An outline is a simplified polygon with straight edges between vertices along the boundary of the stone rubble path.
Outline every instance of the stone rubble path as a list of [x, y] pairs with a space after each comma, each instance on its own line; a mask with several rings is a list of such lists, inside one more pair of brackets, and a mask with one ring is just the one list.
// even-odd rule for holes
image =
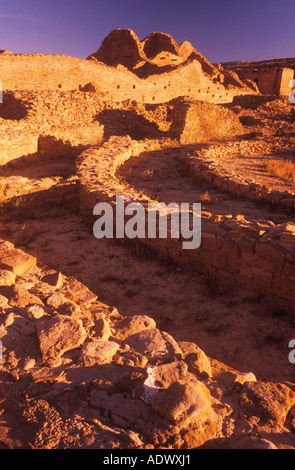
[[14, 284], [3, 282], [0, 288], [0, 338], [3, 351], [3, 360], [0, 365], [0, 449], [58, 449], [133, 449], [190, 449], [204, 445], [224, 447], [224, 439], [235, 448], [294, 448], [295, 442], [292, 415], [295, 404], [294, 384], [288, 382], [284, 384], [258, 381], [253, 373], [243, 374], [209, 357], [193, 342], [176, 340], [167, 332], [159, 329], [157, 322], [147, 315], [123, 315], [115, 308], [102, 303], [95, 294], [79, 281], [54, 270], [27, 253], [17, 249], [19, 256], [12, 256], [16, 249], [12, 243], [0, 239], [0, 264], [9, 256], [6, 272], [17, 272]]

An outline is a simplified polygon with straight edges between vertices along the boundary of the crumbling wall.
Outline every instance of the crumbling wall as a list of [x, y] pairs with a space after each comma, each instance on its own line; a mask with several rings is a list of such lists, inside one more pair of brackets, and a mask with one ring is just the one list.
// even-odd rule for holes
[[[218, 81], [214, 83], [210, 76], [204, 73], [200, 62], [196, 60], [186, 63], [175, 70], [142, 79], [121, 65], [110, 67], [102, 63], [93, 61], [61, 56], [35, 55], [14, 55], [12, 56], [0, 56], [1, 78], [4, 94], [11, 90], [27, 91], [32, 90], [43, 92], [51, 90], [60, 94], [78, 91], [91, 82], [105, 100], [110, 99], [117, 101], [123, 101], [127, 99], [145, 103], [164, 103], [180, 96], [187, 96], [191, 98], [214, 103], [231, 103], [234, 96], [247, 93], [256, 93], [246, 87], [225, 86]], [[69, 102], [69, 107], [73, 108], [74, 100], [71, 105]], [[87, 93], [91, 102], [91, 93]], [[26, 78], [24, 81], [24, 72], [26, 72]]]
[[86, 127], [79, 127], [75, 128], [71, 127], [63, 131], [56, 129], [52, 135], [44, 134], [39, 136], [38, 141], [38, 153], [43, 156], [43, 158], [49, 157], [66, 156], [73, 158], [77, 157], [82, 151], [91, 146], [101, 144], [104, 137], [104, 128], [97, 123]]
[[126, 29], [118, 29], [113, 31], [105, 38], [97, 52], [87, 58], [90, 59], [100, 61], [110, 66], [116, 66], [119, 64], [132, 69], [137, 63], [142, 61], [145, 57], [143, 50], [143, 47], [136, 34], [132, 30]]
[[290, 82], [294, 77], [294, 69], [272, 67], [264, 68], [260, 67], [255, 68], [247, 67], [236, 67], [238, 68], [231, 67], [230, 70], [235, 72], [239, 77], [242, 81], [250, 80], [257, 84], [258, 87], [261, 94], [265, 95], [286, 96], [290, 94], [291, 90], [290, 85], [289, 87]]
[[179, 51], [179, 47], [170, 35], [163, 33], [158, 32], [154, 32], [148, 36], [142, 41], [143, 45], [143, 49], [147, 58], [152, 59], [162, 52], [165, 51], [169, 52], [173, 54], [178, 55]]
[[284, 95], [286, 96], [290, 94], [291, 90], [290, 83], [294, 78], [294, 70], [292, 69], [284, 68], [282, 69], [281, 70], [281, 77], [280, 84], [279, 95]]
[[238, 118], [233, 112], [220, 106], [200, 101], [194, 101], [177, 99], [173, 101], [174, 105], [171, 115], [173, 122], [169, 134], [170, 138], [177, 138], [182, 145], [192, 144], [209, 141], [213, 139], [220, 139], [231, 138], [236, 135], [240, 135], [246, 133]]
[[[232, 219], [206, 218], [202, 216], [202, 240], [200, 248], [193, 250], [183, 250], [182, 245], [182, 240], [169, 238], [165, 239], [158, 238], [154, 239], [148, 238], [136, 239], [136, 243], [144, 244], [165, 259], [169, 258], [193, 271], [207, 273], [218, 279], [225, 279], [251, 289], [256, 293], [288, 307], [294, 310], [295, 292], [295, 258], [294, 254], [295, 240], [295, 225], [291, 223], [277, 225], [266, 222], [263, 226], [254, 222], [249, 222], [243, 218]], [[89, 220], [94, 221], [93, 208], [98, 202], [110, 202], [115, 212], [115, 202], [116, 194], [124, 194], [128, 202], [139, 202], [147, 209], [147, 204], [152, 201], [146, 196], [137, 194], [133, 189], [118, 181], [115, 174], [118, 167], [132, 156], [136, 156], [145, 151], [153, 151], [168, 145], [168, 142], [154, 141], [134, 142], [128, 137], [123, 138], [113, 138], [101, 148], [92, 148], [81, 154], [77, 160], [77, 171], [80, 182], [79, 186], [81, 210]], [[196, 165], [195, 172], [199, 171]]]
[[16, 92], [4, 92], [3, 95], [3, 103], [0, 102], [0, 118], [10, 120], [19, 120], [23, 119], [27, 117], [30, 106], [29, 104], [24, 102], [20, 94]]

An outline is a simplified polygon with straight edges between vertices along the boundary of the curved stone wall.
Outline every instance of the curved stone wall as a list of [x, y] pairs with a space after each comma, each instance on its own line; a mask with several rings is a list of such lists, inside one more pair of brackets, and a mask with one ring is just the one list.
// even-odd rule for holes
[[[225, 168], [224, 161], [227, 158], [233, 158], [237, 152], [245, 152], [245, 147], [246, 143], [232, 142], [234, 143], [221, 144], [196, 152], [195, 156], [190, 156], [190, 167], [192, 176], [197, 179], [203, 179], [215, 187], [239, 197], [245, 197], [253, 201], [279, 207], [285, 209], [295, 209], [295, 194], [288, 191], [282, 191], [278, 189], [270, 189], [263, 185], [257, 182], [254, 178], [244, 177], [235, 171]], [[273, 144], [269, 144], [264, 151], [268, 150], [269, 153], [280, 153], [281, 149], [277, 147]], [[258, 153], [260, 143], [257, 144], [253, 143], [248, 143], [249, 153], [256, 150]], [[289, 144], [290, 150], [294, 150], [292, 144]]]
[[[231, 218], [214, 216], [208, 219], [206, 214], [202, 214], [202, 242], [200, 248], [195, 250], [183, 250], [181, 240], [169, 238], [165, 239], [151, 239], [147, 238], [137, 239], [135, 243], [141, 243], [158, 253], [159, 258], [170, 259], [194, 271], [210, 274], [218, 279], [226, 279], [251, 289], [256, 293], [263, 296], [267, 296], [291, 309], [295, 299], [295, 257], [294, 253], [295, 241], [295, 225], [291, 223], [276, 225], [268, 220], [264, 224], [246, 221], [243, 217]], [[119, 181], [116, 175], [116, 169], [132, 156], [137, 156], [146, 151], [153, 151], [176, 144], [172, 142], [155, 140], [136, 142], [127, 137], [112, 137], [104, 146], [89, 149], [82, 153], [78, 158], [76, 162], [79, 181], [81, 209], [90, 221], [94, 221], [93, 214], [93, 207], [100, 202], [109, 202], [114, 208], [116, 195], [124, 194], [126, 202], [140, 202], [147, 210], [147, 204], [152, 201], [146, 196], [137, 193], [130, 187]]]

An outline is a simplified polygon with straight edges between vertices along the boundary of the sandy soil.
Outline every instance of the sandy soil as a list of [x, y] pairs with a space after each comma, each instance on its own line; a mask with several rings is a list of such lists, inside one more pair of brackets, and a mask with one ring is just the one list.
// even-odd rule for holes
[[[98, 295], [101, 301], [114, 306], [123, 314], [146, 314], [154, 318], [160, 328], [170, 333], [177, 340], [193, 341], [203, 349], [207, 355], [243, 372], [252, 372], [260, 379], [276, 381], [294, 380], [294, 366], [288, 362], [288, 343], [295, 335], [295, 321], [284, 312], [276, 310], [268, 303], [254, 297], [252, 292], [234, 290], [228, 285], [218, 285], [206, 277], [184, 272], [177, 266], [159, 264], [156, 258], [150, 258], [143, 252], [136, 252], [133, 247], [110, 240], [98, 240], [93, 236], [91, 227], [87, 227], [82, 217], [75, 209], [56, 207], [41, 216], [36, 208], [24, 222], [6, 215], [0, 218], [0, 236], [11, 241], [52, 268], [79, 279]], [[203, 209], [213, 213], [244, 214], [246, 218], [283, 220], [284, 214], [274, 214], [263, 207], [244, 201], [232, 200], [224, 194], [206, 187], [198, 188], [187, 177], [183, 169], [183, 163], [187, 149], [174, 149], [131, 160], [122, 169], [120, 177], [128, 177], [129, 182], [148, 193], [153, 193], [163, 201], [173, 201], [198, 202], [201, 196], [208, 191], [211, 202], [203, 204]], [[12, 174], [31, 178], [71, 176], [72, 164], [43, 162], [42, 172], [38, 165], [29, 171], [27, 164], [15, 165]]]

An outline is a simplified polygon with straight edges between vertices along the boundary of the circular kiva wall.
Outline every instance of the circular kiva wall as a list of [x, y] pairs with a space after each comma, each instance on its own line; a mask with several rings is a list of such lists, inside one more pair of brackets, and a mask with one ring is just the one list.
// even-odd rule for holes
[[[220, 217], [212, 217], [208, 219], [202, 215], [202, 225], [201, 244], [198, 249], [183, 249], [181, 239], [169, 238], [136, 238], [134, 242], [143, 244], [153, 250], [161, 258], [165, 259], [169, 258], [194, 271], [208, 273], [218, 279], [226, 279], [251, 289], [257, 294], [271, 298], [292, 309], [295, 298], [295, 225], [291, 223], [286, 223], [278, 225], [266, 221], [265, 225], [250, 222], [242, 218], [228, 219]], [[117, 169], [131, 157], [138, 156], [143, 152], [151, 152], [177, 145], [173, 140], [156, 140], [134, 141], [128, 137], [113, 137], [101, 147], [94, 147], [85, 151], [77, 158], [76, 163], [79, 180], [81, 210], [92, 223], [98, 218], [92, 215], [96, 203], [107, 202], [115, 209], [117, 195], [124, 195], [126, 204], [132, 202], [141, 203], [147, 211], [148, 203], [153, 202], [148, 197], [138, 193], [131, 187], [120, 181], [116, 175]], [[194, 162], [190, 161], [188, 155], [188, 172], [191, 165], [196, 176], [198, 170], [198, 158], [194, 156]], [[252, 193], [250, 186], [249, 193], [249, 198]]]

